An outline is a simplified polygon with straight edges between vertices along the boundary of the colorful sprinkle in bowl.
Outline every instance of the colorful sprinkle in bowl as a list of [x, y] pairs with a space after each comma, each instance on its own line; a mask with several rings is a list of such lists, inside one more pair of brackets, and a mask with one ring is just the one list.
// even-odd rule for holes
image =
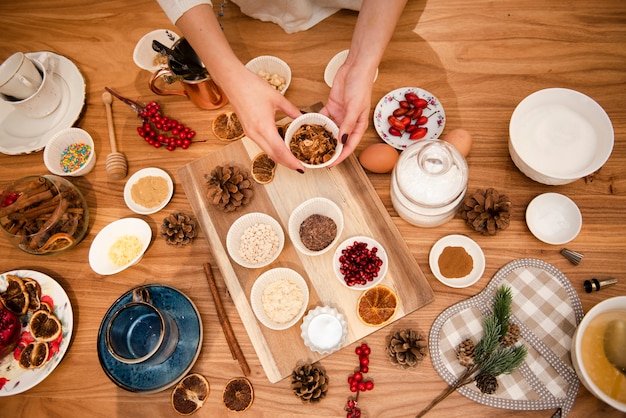
[[82, 176], [87, 174], [94, 168], [96, 161], [96, 155], [93, 140], [89, 133], [79, 128], [71, 127], [58, 132], [50, 138], [44, 150], [43, 156], [44, 162], [48, 170], [53, 174], [61, 176]]

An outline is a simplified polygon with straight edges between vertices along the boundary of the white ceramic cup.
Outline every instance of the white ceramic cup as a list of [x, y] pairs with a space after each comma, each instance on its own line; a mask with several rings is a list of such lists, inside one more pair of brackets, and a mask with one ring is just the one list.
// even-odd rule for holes
[[34, 63], [22, 52], [16, 52], [5, 60], [0, 66], [0, 93], [18, 100], [26, 99], [34, 94], [38, 90], [42, 83], [42, 76]]
[[37, 60], [29, 60], [36, 68], [38, 72], [42, 77], [42, 81], [34, 93], [24, 99], [18, 100], [11, 100], [11, 98], [4, 96], [0, 96], [0, 98], [10, 105], [26, 117], [35, 118], [42, 118], [51, 114], [60, 104], [62, 92], [54, 79], [52, 71], [47, 68], [48, 66]]

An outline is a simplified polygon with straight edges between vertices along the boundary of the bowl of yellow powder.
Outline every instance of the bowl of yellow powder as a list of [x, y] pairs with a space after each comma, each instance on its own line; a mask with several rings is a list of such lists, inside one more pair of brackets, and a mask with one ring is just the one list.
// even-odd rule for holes
[[124, 218], [111, 223], [103, 228], [96, 236], [92, 243], [89, 253], [89, 262], [93, 271], [102, 275], [110, 275], [118, 273], [139, 262], [151, 241], [152, 235], [152, 231], [149, 225], [141, 219], [135, 218]]
[[124, 199], [126, 204], [133, 212], [144, 215], [156, 213], [165, 207], [169, 202], [173, 194], [173, 182], [170, 176], [162, 169], [152, 167], [142, 169], [136, 172], [130, 177], [126, 183], [124, 191]]

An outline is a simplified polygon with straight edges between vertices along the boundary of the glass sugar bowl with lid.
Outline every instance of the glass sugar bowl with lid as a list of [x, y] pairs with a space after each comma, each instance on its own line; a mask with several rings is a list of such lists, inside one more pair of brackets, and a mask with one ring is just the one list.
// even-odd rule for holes
[[446, 141], [436, 140], [421, 140], [407, 147], [402, 153], [392, 173], [390, 189], [392, 203], [395, 209], [402, 218], [411, 224], [422, 227], [434, 227], [442, 225], [452, 219], [455, 215], [463, 201], [467, 190], [468, 174], [468, 166], [463, 156], [451, 145]]

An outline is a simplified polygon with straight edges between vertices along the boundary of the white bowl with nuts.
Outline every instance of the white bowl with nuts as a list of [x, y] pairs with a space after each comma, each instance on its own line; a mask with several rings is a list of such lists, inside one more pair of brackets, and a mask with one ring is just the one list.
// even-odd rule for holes
[[328, 117], [319, 113], [306, 113], [293, 120], [289, 125], [285, 134], [285, 141], [287, 146], [290, 150], [302, 163], [307, 168], [322, 168], [327, 167], [334, 163], [339, 157], [344, 146], [339, 139], [339, 127]]
[[291, 70], [288, 64], [280, 58], [273, 56], [265, 55], [254, 58], [248, 62], [245, 66], [251, 71], [267, 81], [271, 86], [284, 95], [290, 84], [291, 78]]
[[250, 295], [251, 304], [256, 317], [265, 326], [274, 330], [281, 330], [288, 329], [300, 320], [307, 308], [309, 297], [308, 285], [302, 276], [294, 270], [287, 268], [274, 268], [260, 275], [253, 284]]
[[289, 235], [291, 240], [298, 251], [305, 255], [312, 256], [320, 255], [325, 253], [335, 246], [339, 239], [343, 229], [344, 220], [342, 212], [340, 208], [336, 203], [329, 199], [321, 197], [316, 197], [305, 201], [293, 210], [290, 216], [288, 225]]
[[242, 216], [235, 221], [231, 226], [227, 234], [226, 241], [227, 250], [232, 259], [238, 264], [247, 268], [258, 268], [266, 266], [276, 260], [284, 247], [284, 233], [278, 221], [269, 215], [258, 212], [254, 212]]

